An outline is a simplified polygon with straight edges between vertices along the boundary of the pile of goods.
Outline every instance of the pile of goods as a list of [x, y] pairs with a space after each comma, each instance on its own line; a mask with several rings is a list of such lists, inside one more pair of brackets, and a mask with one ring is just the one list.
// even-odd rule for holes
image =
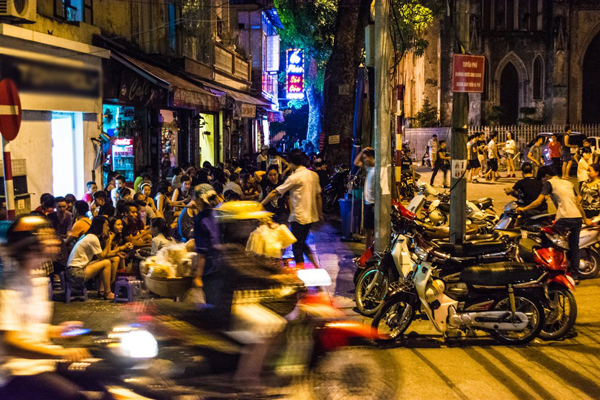
[[140, 263], [140, 270], [144, 279], [145, 284], [148, 290], [160, 296], [174, 298], [183, 296], [188, 289], [192, 286], [193, 276], [196, 263], [196, 258], [197, 254], [186, 250], [185, 244], [176, 244], [162, 249], [155, 255], [148, 258]]

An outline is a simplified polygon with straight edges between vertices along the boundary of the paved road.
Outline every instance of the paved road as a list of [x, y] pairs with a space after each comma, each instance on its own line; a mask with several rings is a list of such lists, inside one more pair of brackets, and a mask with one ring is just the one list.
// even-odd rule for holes
[[[399, 387], [391, 399], [499, 399], [600, 399], [600, 279], [588, 281], [582, 281], [575, 293], [579, 310], [576, 328], [576, 336], [560, 342], [545, 342], [537, 340], [525, 347], [509, 347], [498, 345], [488, 339], [445, 341], [441, 335], [434, 330], [428, 321], [415, 321], [407, 332], [408, 339], [402, 345], [378, 351], [393, 357], [397, 365], [388, 379]], [[324, 224], [313, 235], [313, 248], [317, 251], [322, 266], [328, 270], [335, 284], [329, 290], [349, 318], [371, 323], [369, 319], [361, 316], [354, 311], [353, 290], [353, 257], [359, 253], [364, 246], [359, 243], [341, 243], [335, 224]], [[81, 319], [96, 329], [104, 329], [119, 320], [123, 310], [121, 306], [110, 303], [93, 301], [85, 304], [75, 303], [68, 305], [56, 303], [56, 320]], [[495, 206], [499, 213], [509, 199], [502, 190], [508, 184], [514, 184], [516, 178], [493, 184], [468, 184], [468, 198], [491, 196], [495, 199]], [[308, 393], [300, 391], [282, 398], [309, 399]], [[365, 395], [356, 398], [369, 398]]]

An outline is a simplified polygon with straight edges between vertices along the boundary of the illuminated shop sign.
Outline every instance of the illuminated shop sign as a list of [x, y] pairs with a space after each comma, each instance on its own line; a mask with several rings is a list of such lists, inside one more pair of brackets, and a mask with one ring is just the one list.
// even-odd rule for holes
[[287, 90], [286, 99], [304, 99], [304, 57], [303, 50], [299, 49], [288, 49], [286, 53], [286, 86]]

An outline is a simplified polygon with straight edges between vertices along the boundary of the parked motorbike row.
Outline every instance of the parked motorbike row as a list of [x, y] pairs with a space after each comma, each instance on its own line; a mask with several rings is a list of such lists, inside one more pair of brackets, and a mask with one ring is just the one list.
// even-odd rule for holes
[[[574, 326], [577, 314], [577, 306], [574, 295], [575, 282], [567, 272], [566, 241], [564, 234], [550, 227], [553, 215], [524, 218], [507, 209], [493, 229], [494, 234], [470, 236], [461, 244], [452, 244], [436, 234], [441, 230], [399, 204], [392, 206], [392, 242], [384, 252], [361, 258], [355, 274], [355, 297], [357, 308], [363, 315], [374, 316], [372, 326], [388, 340], [397, 340], [417, 317], [429, 319], [435, 328], [446, 336], [475, 335], [477, 331], [487, 332], [499, 342], [506, 344], [524, 344], [538, 337], [545, 340], [555, 340], [565, 338]], [[593, 234], [597, 244], [599, 227], [586, 227], [582, 232], [582, 241], [591, 242]], [[595, 274], [583, 260], [580, 271], [591, 277]], [[597, 257], [595, 246], [589, 245], [589, 251], [593, 260]]]

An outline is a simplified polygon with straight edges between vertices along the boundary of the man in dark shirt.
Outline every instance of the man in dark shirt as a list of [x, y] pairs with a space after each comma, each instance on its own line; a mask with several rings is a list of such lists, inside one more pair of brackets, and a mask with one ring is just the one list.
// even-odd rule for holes
[[90, 207], [91, 212], [95, 216], [101, 215], [105, 216], [109, 219], [115, 215], [115, 209], [112, 202], [107, 202], [107, 196], [105, 191], [100, 190], [93, 193], [92, 198], [93, 196], [93, 201]]
[[152, 237], [149, 231], [138, 217], [139, 213], [139, 209], [137, 204], [133, 202], [128, 202], [125, 207], [123, 222], [124, 227], [123, 228], [122, 235], [128, 243], [130, 242], [137, 248], [150, 246]]
[[450, 157], [447, 156], [447, 152], [446, 145], [445, 141], [440, 141], [438, 146], [440, 146], [438, 150], [433, 173], [430, 182], [433, 187], [435, 178], [439, 170], [441, 170], [443, 174], [444, 180], [444, 187], [448, 187], [447, 176], [448, 176], [449, 164]]
[[[522, 207], [530, 204], [538, 198], [543, 188], [543, 183], [539, 180], [533, 177], [533, 167], [531, 163], [524, 163], [521, 168], [523, 175], [523, 179], [517, 181], [513, 187], [504, 189], [507, 195], [511, 195], [518, 198], [517, 204]], [[548, 209], [546, 201], [543, 201], [540, 206], [530, 211], [531, 215], [547, 213]]]
[[410, 156], [411, 154], [410, 149], [404, 149], [403, 154], [403, 156], [401, 160], [401, 174], [408, 174], [412, 176], [413, 180], [417, 179], [415, 178], [415, 172], [412, 159]]
[[[285, 224], [289, 215], [288, 204], [289, 196], [286, 192], [284, 196], [279, 197], [264, 205], [266, 210], [274, 213], [273, 220], [279, 223]], [[261, 178], [260, 182], [261, 192], [261, 200], [283, 183], [283, 181], [278, 172], [278, 166], [272, 165], [268, 167], [267, 174]]]
[[61, 238], [65, 239], [68, 235], [68, 233], [71, 229], [73, 222], [73, 218], [71, 213], [67, 209], [67, 205], [65, 197], [55, 197], [55, 203], [56, 211], [50, 213], [47, 217], [51, 222], [56, 232]]

